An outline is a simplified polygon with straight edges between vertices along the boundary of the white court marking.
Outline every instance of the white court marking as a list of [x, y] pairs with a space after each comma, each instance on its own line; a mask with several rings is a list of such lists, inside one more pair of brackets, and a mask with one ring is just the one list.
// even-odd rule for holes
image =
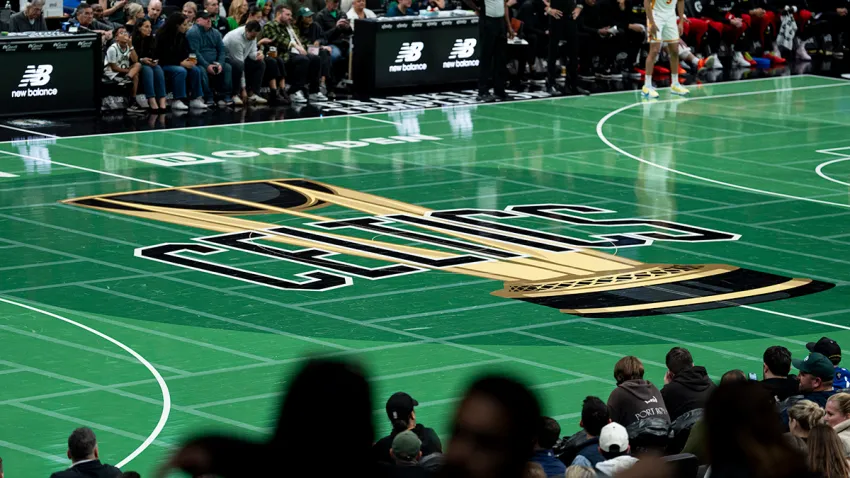
[[[841, 154], [843, 157], [831, 160], [820, 164], [816, 167], [815, 172], [822, 178], [835, 183], [846, 186], [850, 186], [850, 183], [836, 179], [823, 172], [823, 169], [833, 164], [850, 160], [850, 148], [840, 148], [848, 151], [848, 155]], [[829, 150], [820, 150], [819, 153], [824, 153], [828, 154], [839, 155]]]
[[80, 328], [106, 340], [121, 348], [135, 358], [150, 371], [159, 385], [163, 401], [163, 407], [161, 415], [157, 424], [148, 437], [144, 440], [142, 444], [126, 457], [114, 466], [121, 468], [132, 461], [153, 443], [164, 427], [169, 417], [171, 406], [171, 397], [167, 384], [161, 375], [153, 365], [138, 353], [123, 343], [97, 330], [75, 321], [35, 307], [0, 297], [0, 301], [5, 303], [23, 308], [52, 317]]

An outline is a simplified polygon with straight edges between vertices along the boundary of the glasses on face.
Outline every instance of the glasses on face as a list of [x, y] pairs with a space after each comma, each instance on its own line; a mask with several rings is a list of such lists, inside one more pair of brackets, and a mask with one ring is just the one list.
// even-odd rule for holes
[[126, 30], [122, 30], [118, 32], [118, 36], [129, 36], [129, 34]]

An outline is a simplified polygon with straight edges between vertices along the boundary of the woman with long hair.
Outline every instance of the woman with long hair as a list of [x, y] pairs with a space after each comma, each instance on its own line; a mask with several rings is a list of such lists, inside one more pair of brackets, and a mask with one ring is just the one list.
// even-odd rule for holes
[[262, 14], [260, 21], [261, 26], [265, 26], [265, 24], [271, 21], [271, 17], [274, 6], [274, 0], [257, 0], [256, 6], [261, 10]]
[[810, 431], [808, 442], [808, 450], [809, 454], [807, 462], [810, 471], [817, 474], [823, 478], [847, 478], [850, 474], [850, 465], [844, 455], [842, 443], [834, 429], [826, 424], [818, 424]]
[[250, 21], [257, 21], [259, 24], [262, 17], [262, 13], [261, 9], [254, 5], [249, 7], [248, 12], [239, 19], [239, 26], [245, 25]]
[[[190, 108], [206, 109], [201, 83], [201, 74], [190, 54], [189, 46], [185, 33], [191, 27], [191, 22], [181, 13], [173, 13], [167, 19], [164, 25], [157, 31], [155, 52], [159, 63], [166, 77], [171, 81], [173, 97], [172, 109], [179, 110], [186, 110]], [[188, 106], [183, 101], [192, 98]], [[189, 90], [187, 93], [187, 80], [189, 85]]]
[[826, 404], [825, 411], [825, 420], [827, 424], [833, 427], [841, 440], [846, 458], [850, 456], [850, 394], [842, 392], [834, 395], [829, 398]]
[[197, 16], [198, 8], [197, 4], [191, 1], [189, 1], [183, 4], [182, 13], [191, 26], [194, 22]]
[[247, 13], [248, 13], [249, 7], [247, 0], [233, 0], [230, 5], [228, 12], [228, 16], [227, 20], [230, 26], [231, 30], [238, 28], [239, 24], [239, 20]]
[[[166, 93], [164, 73], [156, 58], [156, 43], [152, 33], [152, 26], [149, 19], [143, 18], [137, 23], [132, 36], [132, 43], [142, 65], [140, 77], [144, 94], [140, 95], [154, 113], [166, 109]], [[140, 98], [136, 99], [142, 106], [143, 102]]]
[[788, 411], [790, 432], [786, 434], [789, 441], [803, 453], [807, 453], [808, 447], [807, 443], [810, 432], [816, 425], [822, 422], [825, 412], [815, 403], [809, 400], [800, 400], [791, 407]]

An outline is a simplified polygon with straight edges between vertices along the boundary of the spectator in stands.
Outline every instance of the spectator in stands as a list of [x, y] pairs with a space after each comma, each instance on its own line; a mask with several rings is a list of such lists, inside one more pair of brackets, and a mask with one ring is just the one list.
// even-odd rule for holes
[[232, 88], [232, 67], [225, 61], [226, 57], [223, 41], [221, 34], [212, 27], [211, 15], [206, 10], [199, 12], [194, 25], [186, 34], [191, 52], [195, 54], [200, 72], [207, 106], [214, 106], [216, 95], [219, 99], [219, 107], [230, 106], [234, 104], [231, 96]]
[[219, 0], [204, 0], [204, 10], [210, 14], [210, 21], [212, 28], [218, 31], [222, 38], [231, 30], [230, 24], [226, 18], [219, 15]]
[[601, 431], [599, 439], [599, 448], [604, 460], [596, 465], [596, 469], [604, 476], [613, 476], [628, 469], [635, 464], [638, 460], [630, 455], [631, 451], [628, 432], [621, 424], [612, 422], [605, 426]]
[[351, 20], [352, 30], [354, 29], [354, 20], [359, 19], [373, 18], [377, 18], [377, 15], [372, 11], [366, 7], [366, 0], [354, 0], [351, 8], [346, 15], [349, 20]]
[[[231, 29], [235, 29], [238, 25], [239, 20], [241, 19], [243, 15], [247, 13], [249, 9], [249, 3], [245, 0], [233, 0], [230, 4], [228, 11], [228, 16], [227, 21]], [[271, 0], [268, 1], [271, 3]]]
[[549, 417], [541, 417], [538, 421], [539, 423], [536, 435], [534, 449], [534, 454], [531, 461], [542, 466], [546, 476], [561, 478], [564, 474], [566, 467], [564, 463], [556, 457], [553, 451], [554, 446], [560, 436], [561, 428], [557, 421]]
[[751, 381], [735, 381], [721, 384], [710, 397], [705, 407], [704, 422], [706, 426], [707, 452], [713, 477], [791, 478], [806, 476], [807, 471], [803, 456], [785, 439], [773, 397], [761, 385]]
[[546, 18], [545, 9], [546, 7], [542, 0], [525, 0], [519, 4], [518, 10], [515, 18], [522, 22], [521, 35], [529, 44], [529, 55], [522, 57], [525, 61], [519, 65], [520, 72], [525, 70], [525, 63], [529, 63], [529, 69], [536, 71], [542, 71], [542, 63], [541, 59], [546, 57], [546, 45], [548, 40], [547, 27], [548, 22]]
[[625, 426], [646, 418], [659, 418], [669, 422], [670, 418], [662, 394], [651, 382], [644, 380], [644, 368], [640, 360], [633, 356], [627, 356], [617, 362], [614, 369], [614, 377], [618, 386], [610, 393], [607, 404], [611, 420]]
[[109, 26], [110, 31], [114, 30], [117, 25], [109, 20], [109, 18], [105, 15], [105, 11], [104, 6], [98, 3], [94, 3], [92, 6], [92, 12], [94, 20], [102, 23]]
[[[276, 46], [278, 55], [285, 61], [285, 71], [279, 72], [272, 72], [289, 79], [290, 85], [290, 97], [293, 103], [307, 103], [304, 91], [308, 91], [310, 101], [326, 101], [327, 97], [320, 93], [319, 88], [321, 69], [320, 61], [318, 56], [309, 54], [295, 30], [292, 23], [292, 12], [287, 5], [276, 5], [275, 10], [275, 21], [267, 23], [263, 28], [262, 37], [272, 39], [271, 46]], [[267, 72], [270, 65], [267, 64]]]
[[572, 465], [566, 469], [565, 478], [597, 478], [597, 474], [595, 468], [584, 466]]
[[[264, 83], [269, 85], [270, 92], [269, 96], [269, 100], [278, 104], [287, 104], [291, 103], [286, 87], [287, 68], [285, 59], [289, 50], [288, 44], [284, 44], [278, 45], [273, 38], [267, 37], [264, 35], [266, 31], [273, 32], [279, 31], [273, 25], [277, 22], [274, 21], [266, 23], [261, 32], [261, 40], [257, 41], [259, 46], [265, 45], [268, 49], [268, 53], [264, 59], [265, 66]], [[291, 10], [279, 12], [279, 16], [289, 16], [291, 21]], [[303, 93], [295, 96], [300, 102], [303, 98]]]
[[32, 0], [26, 4], [23, 10], [12, 15], [9, 20], [10, 26], [10, 32], [38, 32], [47, 31], [47, 27], [46, 22], [42, 14], [44, 5], [44, 0]]
[[143, 107], [149, 107], [152, 112], [166, 111], [166, 92], [164, 72], [156, 59], [156, 47], [152, 29], [151, 20], [143, 19], [138, 24], [132, 36], [132, 43], [141, 65], [140, 75], [143, 93], [141, 98], [137, 97], [137, 102]]
[[[523, 474], [523, 478], [547, 478], [547, 475], [543, 467], [538, 463], [532, 462], [527, 463]], [[558, 478], [560, 478], [564, 475], [559, 473]]]
[[[325, 95], [328, 91], [327, 84], [331, 76], [332, 49], [327, 43], [327, 38], [321, 27], [313, 20], [314, 12], [306, 7], [302, 7], [299, 11], [298, 22], [299, 35], [303, 45], [309, 45], [318, 49], [316, 56], [319, 56], [320, 66], [320, 81], [319, 88], [320, 94]], [[317, 99], [313, 101], [321, 101], [321, 99]]]
[[165, 19], [162, 15], [162, 4], [160, 0], [150, 0], [147, 10], [147, 18], [151, 21], [151, 25], [153, 33], [155, 33], [165, 23]]
[[390, 452], [393, 462], [393, 466], [388, 467], [388, 477], [393, 478], [423, 478], [430, 477], [432, 474], [420, 466], [419, 462], [422, 456], [421, 447], [422, 443], [415, 433], [411, 431], [405, 431], [396, 435], [392, 442]]
[[105, 43], [113, 38], [112, 30], [109, 26], [101, 22], [94, 20], [92, 9], [92, 6], [84, 2], [82, 2], [77, 6], [75, 19], [72, 23], [85, 29], [98, 33], [101, 37], [101, 41]]
[[744, 381], [748, 380], [747, 375], [743, 371], [738, 369], [734, 369], [726, 372], [721, 376], [721, 383], [724, 383], [740, 381]]
[[68, 447], [67, 456], [73, 462], [69, 469], [51, 474], [51, 478], [75, 478], [83, 476], [102, 478], [117, 478], [121, 477], [121, 471], [116, 467], [106, 464], [102, 464], [99, 459], [99, 450], [95, 434], [90, 428], [78, 428], [72, 432], [68, 440]]
[[838, 344], [833, 340], [823, 336], [818, 342], [805, 345], [810, 352], [816, 352], [820, 353], [828, 358], [835, 368], [835, 375], [833, 381], [833, 387], [836, 391], [850, 388], [850, 371], [839, 366], [841, 359], [841, 350]]
[[796, 376], [790, 374], [791, 364], [791, 353], [787, 348], [780, 346], [773, 346], [766, 349], [763, 355], [763, 376], [762, 385], [768, 389], [775, 398], [777, 402], [783, 401], [789, 397], [797, 394], [799, 389], [799, 382]]
[[262, 18], [260, 21], [261, 26], [264, 27], [266, 23], [272, 20], [272, 10], [274, 6], [273, 0], [258, 0], [256, 4], [262, 13]]
[[808, 400], [801, 400], [794, 404], [789, 410], [789, 424], [790, 432], [786, 435], [791, 443], [800, 451], [805, 454], [808, 454], [808, 446], [807, 441], [810, 433], [813, 427], [822, 421], [825, 413], [823, 409], [813, 402]]
[[412, 7], [412, 0], [399, 0], [396, 4], [391, 6], [388, 10], [385, 16], [390, 17], [413, 16], [418, 15], [418, 11], [414, 10]]
[[604, 459], [599, 450], [599, 436], [603, 427], [611, 422], [607, 406], [599, 397], [589, 396], [584, 399], [581, 415], [580, 427], [584, 430], [589, 440], [585, 446], [581, 449], [571, 464], [593, 468]]
[[800, 384], [799, 391], [803, 396], [804, 399], [812, 400], [820, 406], [825, 407], [828, 398], [836, 393], [833, 389], [833, 385], [832, 381], [834, 374], [834, 367], [827, 357], [819, 353], [813, 352], [803, 360], [793, 359], [792, 362], [793, 366], [799, 370], [799, 380]]
[[244, 26], [247, 22], [252, 21], [256, 21], [259, 23], [262, 18], [262, 12], [258, 7], [254, 6], [250, 6], [248, 12], [239, 19], [239, 26]]
[[[618, 79], [622, 76], [619, 71], [615, 71], [615, 64], [620, 45], [620, 25], [614, 24], [622, 15], [618, 2], [599, 2], [595, 0], [585, 0], [583, 9], [579, 18], [579, 76], [584, 79], [592, 80], [598, 77], [604, 79]], [[598, 57], [599, 70], [594, 72], [592, 59]], [[672, 406], [668, 402], [668, 407], [673, 410]]]
[[331, 49], [331, 59], [334, 63], [346, 57], [348, 52], [349, 42], [352, 33], [351, 24], [343, 11], [339, 9], [339, 0], [330, 0], [325, 3], [325, 8], [318, 12], [314, 18], [314, 22], [317, 23], [324, 33], [327, 43]]
[[834, 428], [840, 438], [846, 456], [850, 458], [850, 394], [841, 392], [828, 398], [825, 408], [825, 423]]
[[127, 31], [131, 36], [134, 31], [135, 26], [141, 19], [145, 18], [145, 14], [144, 9], [140, 4], [136, 3], [129, 3], [126, 8], [126, 20], [125, 27]]
[[822, 478], [845, 478], [850, 476], [850, 465], [847, 460], [840, 440], [834, 429], [825, 424], [818, 424], [811, 431], [808, 441], [808, 461], [809, 470], [814, 474]]
[[[166, 77], [171, 83], [173, 99], [171, 107], [176, 110], [188, 110], [189, 108], [206, 109], [204, 101], [200, 70], [190, 56], [189, 44], [186, 38], [186, 32], [193, 24], [181, 12], [170, 15], [161, 29], [156, 34], [156, 57]], [[187, 99], [191, 99], [188, 107], [183, 100]], [[187, 93], [187, 81], [189, 88]]]
[[417, 401], [408, 394], [403, 392], [396, 392], [386, 402], [386, 412], [393, 428], [389, 435], [378, 440], [373, 447], [372, 456], [376, 461], [389, 463], [393, 462], [389, 453], [392, 442], [396, 435], [404, 431], [413, 431], [422, 441], [421, 451], [424, 457], [437, 452], [442, 453], [442, 445], [439, 438], [434, 430], [417, 423], [414, 407], [418, 405]]
[[688, 412], [695, 409], [703, 408], [715, 386], [708, 376], [705, 368], [701, 366], [694, 366], [693, 357], [687, 349], [680, 347], [673, 347], [666, 356], [666, 363], [668, 370], [664, 379], [665, 385], [661, 391], [666, 407], [669, 412], [671, 421]]
[[[108, 79], [119, 84], [132, 84], [131, 98], [135, 99], [138, 91], [139, 79], [139, 73], [141, 69], [141, 65], [138, 60], [138, 57], [131, 43], [131, 38], [125, 27], [120, 26], [115, 29], [113, 35], [116, 41], [111, 45], [107, 49], [104, 61], [104, 76]], [[141, 105], [131, 104], [130, 110], [135, 110], [139, 108], [145, 108], [146, 106], [143, 101]]]
[[227, 55], [226, 61], [231, 67], [233, 74], [233, 100], [236, 105], [241, 105], [246, 101], [256, 104], [266, 104], [267, 100], [258, 95], [265, 70], [265, 66], [263, 54], [258, 48], [257, 38], [260, 34], [261, 28], [257, 21], [250, 21], [244, 26], [238, 27], [227, 34], [223, 40]]
[[197, 15], [198, 11], [198, 7], [196, 3], [189, 1], [184, 4], [182, 9], [182, 13], [186, 19], [190, 24], [193, 24]]
[[533, 445], [537, 421], [541, 415], [539, 404], [534, 394], [523, 385], [511, 379], [497, 376], [486, 376], [475, 381], [464, 396], [456, 412], [452, 427], [452, 433], [441, 476], [448, 478], [520, 478], [533, 454]]

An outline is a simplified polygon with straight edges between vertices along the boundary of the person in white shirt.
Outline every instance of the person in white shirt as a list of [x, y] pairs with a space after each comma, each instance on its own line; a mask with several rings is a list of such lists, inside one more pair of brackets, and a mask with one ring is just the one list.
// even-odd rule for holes
[[[259, 51], [257, 37], [261, 34], [260, 22], [252, 20], [226, 34], [223, 41], [227, 56], [226, 61], [231, 65], [233, 74], [233, 99], [238, 106], [245, 101], [260, 104], [268, 102], [258, 95], [265, 70], [265, 66], [263, 53]], [[270, 43], [270, 39], [262, 39], [263, 44]]]
[[[131, 38], [124, 26], [119, 26], [114, 32], [115, 42], [107, 50], [104, 61], [104, 76], [108, 79], [116, 82], [120, 84], [132, 83], [132, 97], [136, 98], [139, 81], [139, 74], [141, 67], [138, 57], [131, 43]], [[135, 102], [132, 107], [136, 107]]]
[[377, 18], [377, 16], [374, 12], [370, 10], [365, 7], [367, 1], [363, 0], [354, 0], [351, 8], [346, 15], [348, 19], [352, 20], [352, 29], [354, 29], [354, 20], [358, 19]]

